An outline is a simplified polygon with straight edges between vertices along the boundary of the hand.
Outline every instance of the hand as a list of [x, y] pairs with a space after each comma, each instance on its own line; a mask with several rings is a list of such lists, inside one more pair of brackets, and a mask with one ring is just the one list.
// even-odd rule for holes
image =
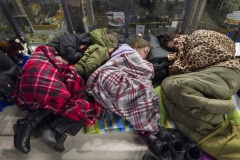
[[68, 64], [68, 61], [67, 61], [61, 57], [59, 56], [54, 57], [63, 63]]

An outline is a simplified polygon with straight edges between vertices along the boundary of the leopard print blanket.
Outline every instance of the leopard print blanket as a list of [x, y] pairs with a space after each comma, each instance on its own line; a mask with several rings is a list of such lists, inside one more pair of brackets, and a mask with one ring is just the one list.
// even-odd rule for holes
[[204, 30], [198, 30], [194, 32], [189, 36], [187, 35], [181, 35], [178, 40], [179, 52], [172, 53], [168, 53], [167, 57], [168, 57], [170, 63], [169, 67], [169, 71], [170, 75], [175, 74], [187, 73], [202, 70], [210, 67], [217, 66], [225, 67], [230, 68], [235, 68], [240, 70], [240, 65], [239, 61], [235, 56], [235, 43], [229, 38], [225, 35], [214, 31]]

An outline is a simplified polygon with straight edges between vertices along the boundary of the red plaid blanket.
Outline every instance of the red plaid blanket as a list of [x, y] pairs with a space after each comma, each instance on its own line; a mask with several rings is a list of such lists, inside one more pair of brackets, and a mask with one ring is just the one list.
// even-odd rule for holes
[[20, 109], [26, 112], [32, 112], [38, 108], [44, 108], [52, 111], [57, 114], [73, 119], [82, 123], [86, 125], [93, 125], [97, 119], [101, 119], [105, 114], [105, 110], [100, 108], [99, 105], [97, 105], [90, 103], [83, 98], [85, 89], [83, 80], [81, 78], [77, 73], [74, 65], [64, 64], [54, 57], [56, 51], [54, 48], [46, 46], [38, 46], [34, 52], [23, 68], [18, 79], [16, 87], [13, 95], [13, 99], [17, 100], [17, 103]]
[[108, 110], [110, 110], [118, 115], [123, 117], [131, 123], [135, 129], [144, 131], [153, 132], [158, 132], [158, 123], [160, 123], [159, 98], [158, 98], [152, 85], [152, 79], [154, 74], [154, 70], [152, 64], [141, 58], [137, 52], [132, 53], [124, 54], [116, 59], [106, 63], [95, 71], [89, 78], [87, 82], [86, 89], [87, 92], [94, 96], [95, 100], [99, 102], [102, 106]]

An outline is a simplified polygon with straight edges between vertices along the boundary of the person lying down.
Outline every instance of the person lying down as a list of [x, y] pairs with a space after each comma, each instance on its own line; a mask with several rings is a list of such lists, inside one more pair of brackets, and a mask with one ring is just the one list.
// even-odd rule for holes
[[152, 47], [152, 46], [148, 41], [138, 38], [131, 44], [131, 48], [129, 45], [125, 44], [120, 45], [118, 49], [111, 54], [111, 58], [104, 65], [97, 69], [94, 73], [90, 75], [88, 80], [86, 84], [86, 91], [94, 97], [95, 99], [104, 109], [109, 110], [122, 117], [123, 117], [131, 123], [136, 130], [143, 131], [153, 133], [157, 133], [161, 124], [160, 119], [160, 113], [158, 105], [159, 104], [159, 100], [156, 94], [152, 85], [152, 79], [154, 75], [154, 71], [153, 67], [151, 63], [145, 60], [146, 57]]

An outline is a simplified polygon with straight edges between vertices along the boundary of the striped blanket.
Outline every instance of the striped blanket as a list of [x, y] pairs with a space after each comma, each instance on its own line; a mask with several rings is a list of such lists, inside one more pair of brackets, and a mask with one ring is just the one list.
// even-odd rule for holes
[[86, 85], [86, 91], [94, 97], [97, 102], [101, 104], [106, 110], [109, 110], [124, 118], [132, 124], [137, 130], [151, 132], [158, 132], [158, 123], [160, 123], [160, 115], [158, 106], [159, 100], [154, 91], [151, 80], [154, 74], [153, 66], [149, 61], [143, 60], [137, 52], [133, 52], [122, 55], [116, 59], [106, 63], [95, 71], [89, 78]]
[[[117, 115], [111, 112], [109, 112], [104, 120], [99, 120], [92, 126], [86, 126], [86, 134], [99, 134], [104, 133], [121, 132], [125, 132], [131, 130], [133, 130], [133, 128], [129, 122]], [[163, 126], [168, 129], [173, 129], [177, 130], [177, 127], [171, 119], [166, 110], [162, 100], [161, 92], [161, 88], [159, 85], [156, 89], [155, 87], [155, 91], [160, 100], [159, 102], [159, 106], [161, 115], [161, 121]], [[235, 111], [231, 114], [226, 115], [226, 119], [231, 120], [233, 120], [235, 123], [240, 124], [240, 107], [238, 104], [238, 97], [236, 94], [230, 97], [236, 104], [236, 108]]]

